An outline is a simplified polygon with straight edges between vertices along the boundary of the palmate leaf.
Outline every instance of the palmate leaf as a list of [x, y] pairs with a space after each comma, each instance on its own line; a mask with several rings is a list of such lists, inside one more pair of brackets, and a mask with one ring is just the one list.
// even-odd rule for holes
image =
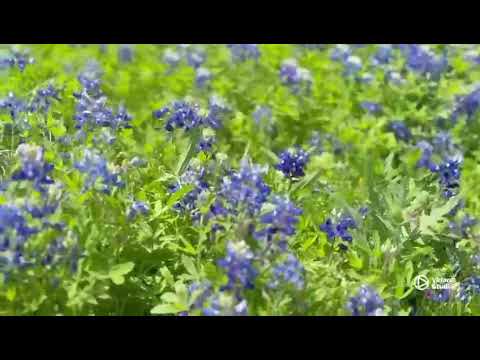
[[131, 272], [132, 271], [134, 267], [134, 263], [132, 262], [125, 262], [127, 263], [118, 264], [113, 266], [109, 272], [109, 276], [112, 281], [113, 282], [117, 285], [119, 285], [123, 284], [125, 280], [124, 276]]

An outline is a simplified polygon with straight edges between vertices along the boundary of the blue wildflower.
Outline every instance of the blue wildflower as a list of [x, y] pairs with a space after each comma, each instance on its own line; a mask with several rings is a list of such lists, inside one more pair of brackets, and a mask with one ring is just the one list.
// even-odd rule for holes
[[280, 162], [276, 165], [276, 169], [282, 171], [285, 176], [291, 178], [299, 178], [305, 176], [305, 167], [309, 160], [309, 154], [300, 147], [296, 147], [294, 151], [286, 150], [280, 154]]
[[123, 63], [128, 63], [133, 61], [134, 54], [133, 45], [125, 44], [120, 46], [118, 50], [118, 54], [120, 61], [125, 62]]
[[227, 252], [226, 257], [218, 261], [218, 265], [226, 271], [228, 278], [228, 283], [221, 290], [227, 290], [236, 289], [239, 285], [242, 288], [251, 289], [253, 288], [255, 279], [258, 273], [253, 264], [254, 255], [244, 241], [238, 242], [229, 242], [227, 246]]
[[471, 93], [464, 96], [458, 97], [453, 111], [451, 117], [452, 117], [452, 121], [456, 122], [458, 118], [462, 115], [466, 115], [467, 120], [472, 120], [477, 113], [480, 107], [480, 87], [476, 87]]
[[19, 207], [7, 204], [5, 205], [0, 205], [0, 247], [5, 251], [8, 249], [21, 249], [28, 238], [39, 231], [37, 228], [31, 227], [28, 224], [24, 214]]
[[202, 88], [211, 80], [212, 76], [211, 72], [207, 69], [203, 67], [200, 67], [196, 69], [196, 83], [197, 87]]
[[399, 72], [395, 71], [388, 71], [385, 73], [385, 77], [386, 81], [395, 85], [402, 85], [406, 82], [405, 80]]
[[46, 189], [42, 186], [53, 184], [53, 180], [48, 174], [53, 170], [54, 166], [51, 164], [45, 162], [44, 157], [44, 152], [43, 148], [37, 146], [26, 144], [22, 144], [18, 146], [17, 152], [21, 160], [22, 165], [21, 169], [15, 172], [12, 176], [12, 180], [17, 181], [27, 180], [33, 182], [33, 187], [38, 191], [44, 193]]
[[462, 281], [460, 285], [459, 292], [458, 296], [461, 301], [466, 303], [470, 301], [473, 296], [480, 294], [480, 277], [476, 276], [471, 276]]
[[347, 304], [347, 309], [351, 312], [353, 316], [378, 316], [383, 315], [384, 303], [383, 299], [380, 296], [373, 288], [367, 285], [360, 286], [361, 287], [356, 295], [350, 298]]
[[215, 142], [215, 137], [213, 136], [204, 136], [206, 137], [202, 137], [198, 144], [198, 150], [205, 152], [210, 152], [212, 149], [213, 145]]
[[304, 68], [300, 67], [295, 59], [287, 59], [282, 63], [280, 71], [280, 78], [282, 83], [290, 87], [294, 93], [298, 93], [300, 90], [305, 89], [308, 93], [313, 82], [313, 80], [310, 71]]
[[[352, 237], [350, 233], [349, 234], [349, 229], [356, 229], [357, 227], [356, 221], [351, 216], [347, 215], [342, 215], [336, 225], [335, 225], [331, 218], [327, 218], [324, 224], [320, 225], [320, 230], [326, 233], [329, 240], [333, 240], [339, 236], [343, 241], [348, 242], [352, 242]], [[345, 245], [342, 244], [342, 248], [345, 249]]]
[[172, 131], [176, 128], [182, 128], [186, 131], [199, 127], [204, 123], [204, 118], [199, 114], [200, 109], [198, 105], [194, 104], [190, 104], [186, 102], [180, 101], [176, 101], [169, 107], [165, 107], [161, 109], [154, 112], [154, 115], [157, 119], [162, 118], [167, 114], [169, 114], [168, 118], [165, 125], [165, 129], [168, 131]]
[[382, 110], [382, 106], [379, 104], [375, 102], [369, 101], [364, 101], [360, 103], [361, 108], [372, 114], [379, 114]]
[[100, 190], [105, 193], [109, 194], [112, 187], [124, 187], [124, 183], [120, 178], [119, 173], [110, 169], [106, 159], [94, 150], [85, 149], [83, 159], [75, 163], [75, 168], [81, 172], [87, 174], [85, 181], [83, 190], [84, 192], [94, 187], [99, 179], [101, 180], [100, 186]]
[[169, 65], [173, 68], [175, 67], [179, 64], [181, 60], [181, 56], [178, 52], [174, 51], [171, 49], [166, 49], [163, 56], [163, 61]]
[[219, 294], [215, 294], [209, 299], [208, 304], [204, 306], [202, 312], [204, 316], [248, 316], [248, 305], [246, 300], [237, 295], [233, 296], [222, 292]]
[[197, 202], [202, 195], [209, 189], [209, 184], [205, 181], [206, 172], [204, 168], [195, 169], [189, 168], [182, 175], [177, 183], [173, 184], [169, 187], [169, 192], [174, 193], [181, 189], [184, 186], [193, 186], [193, 189], [174, 205], [174, 210], [184, 213], [188, 211], [195, 220], [199, 216], [198, 211]]
[[355, 56], [351, 55], [346, 58], [344, 62], [344, 66], [345, 68], [344, 72], [344, 76], [349, 76], [357, 74], [362, 68], [362, 60], [357, 56]]
[[144, 202], [139, 201], [135, 201], [130, 207], [127, 212], [127, 218], [131, 220], [140, 214], [143, 215], [147, 214], [150, 210], [150, 207]]
[[358, 210], [358, 211], [360, 215], [363, 218], [361, 219], [365, 219], [367, 216], [369, 212], [369, 208], [365, 206], [364, 206], [362, 207]]
[[257, 44], [230, 44], [226, 46], [230, 49], [232, 58], [235, 61], [243, 62], [249, 59], [257, 60], [260, 56], [260, 52], [258, 48]]
[[239, 171], [233, 172], [228, 176], [223, 178], [219, 194], [220, 198], [225, 200], [225, 205], [230, 213], [237, 214], [242, 211], [246, 211], [252, 216], [258, 213], [270, 193], [270, 189], [265, 183], [263, 179], [264, 169], [258, 166], [252, 165], [247, 160], [243, 158]]
[[13, 120], [17, 119], [19, 114], [27, 111], [27, 106], [25, 102], [17, 97], [11, 92], [5, 98], [1, 99], [0, 100], [0, 110], [3, 110], [8, 112]]
[[38, 90], [36, 94], [29, 107], [30, 112], [40, 112], [47, 113], [52, 103], [52, 99], [59, 101], [58, 92], [52, 84], [50, 84], [46, 87]]
[[295, 287], [299, 290], [304, 289], [304, 268], [300, 261], [292, 254], [288, 253], [287, 258], [273, 269], [273, 279], [270, 284], [271, 288], [276, 288], [282, 283], [289, 283]]
[[388, 64], [392, 59], [393, 57], [393, 49], [392, 45], [386, 44], [380, 44], [378, 48], [372, 59], [372, 64], [375, 66]]
[[435, 55], [432, 51], [427, 48], [423, 46], [415, 45], [411, 45], [407, 47], [406, 53], [407, 67], [413, 71], [425, 75], [430, 74], [434, 78], [438, 78], [442, 72], [446, 70], [448, 66], [448, 62], [445, 55], [439, 57]]
[[[101, 88], [101, 80], [97, 76], [96, 72], [86, 72], [82, 73], [78, 76], [78, 80], [81, 84], [85, 93], [84, 96], [87, 95], [91, 97], [97, 98], [103, 95]], [[80, 98], [80, 93], [74, 93], [75, 98]]]
[[406, 142], [410, 140], [412, 136], [411, 132], [410, 131], [404, 122], [396, 120], [397, 121], [394, 121], [390, 122], [389, 127], [394, 133], [397, 140], [402, 140]]
[[436, 168], [434, 172], [438, 174], [441, 187], [442, 187], [444, 196], [447, 198], [450, 198], [456, 195], [460, 186], [460, 168], [461, 162], [456, 159], [447, 159]]
[[263, 229], [255, 233], [255, 238], [265, 240], [270, 243], [274, 236], [279, 236], [279, 246], [281, 250], [286, 250], [286, 238], [295, 234], [295, 227], [299, 220], [298, 217], [302, 214], [302, 210], [298, 208], [292, 203], [286, 199], [275, 195], [272, 200], [272, 204], [274, 207], [272, 211], [268, 212], [260, 217], [260, 222], [266, 226]]
[[345, 44], [339, 44], [334, 47], [330, 56], [330, 58], [334, 61], [338, 61], [345, 62], [348, 57], [352, 54], [352, 50], [350, 46]]
[[104, 127], [110, 127], [114, 129], [121, 128], [131, 128], [130, 121], [133, 119], [123, 106], [119, 106], [117, 113], [116, 113], [106, 105], [107, 98], [103, 96], [97, 98], [89, 95], [87, 90], [84, 88], [81, 93], [74, 94], [77, 100], [76, 105], [76, 111], [74, 118], [78, 124], [74, 125], [77, 129], [81, 129], [85, 127], [92, 129], [97, 126]]
[[422, 152], [421, 157], [417, 163], [417, 167], [430, 169], [428, 170], [432, 171], [436, 171], [437, 166], [432, 160], [433, 152], [434, 148], [433, 147], [429, 142], [425, 141], [420, 141], [417, 145], [417, 146]]
[[442, 289], [439, 291], [435, 292], [431, 290], [427, 291], [426, 293], [426, 297], [430, 300], [439, 303], [443, 303], [447, 302], [451, 299], [453, 294], [452, 289], [448, 288], [446, 289]]
[[4, 67], [7, 66], [12, 68], [13, 67], [17, 66], [22, 73], [25, 69], [27, 64], [28, 65], [33, 64], [35, 61], [33, 57], [29, 57], [26, 53], [22, 53], [15, 51], [14, 51], [10, 57], [0, 60], [0, 67]]
[[204, 51], [201, 51], [197, 49], [192, 49], [194, 50], [187, 51], [186, 57], [187, 59], [187, 63], [192, 67], [196, 69], [197, 69], [197, 73], [198, 75], [198, 70], [206, 60], [206, 55]]

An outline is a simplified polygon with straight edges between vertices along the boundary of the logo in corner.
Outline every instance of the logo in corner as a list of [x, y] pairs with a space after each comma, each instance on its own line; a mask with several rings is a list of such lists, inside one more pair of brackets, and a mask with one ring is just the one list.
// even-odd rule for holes
[[419, 275], [415, 277], [414, 282], [414, 286], [417, 290], [421, 290], [421, 291], [425, 290], [429, 287], [430, 283], [428, 278], [424, 275]]

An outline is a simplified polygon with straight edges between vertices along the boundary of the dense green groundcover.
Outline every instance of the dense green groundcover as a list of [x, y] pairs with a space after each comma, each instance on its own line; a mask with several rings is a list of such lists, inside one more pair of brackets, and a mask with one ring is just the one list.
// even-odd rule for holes
[[[480, 47], [463, 45], [241, 45], [28, 45], [2, 46], [0, 56], [0, 178], [0, 314], [7, 315], [441, 315], [480, 315], [480, 251], [475, 218], [480, 215], [479, 117], [480, 97], [475, 84], [480, 81]], [[413, 279], [422, 274], [429, 283], [425, 290], [416, 289]], [[434, 289], [433, 279], [451, 279], [448, 289]]]

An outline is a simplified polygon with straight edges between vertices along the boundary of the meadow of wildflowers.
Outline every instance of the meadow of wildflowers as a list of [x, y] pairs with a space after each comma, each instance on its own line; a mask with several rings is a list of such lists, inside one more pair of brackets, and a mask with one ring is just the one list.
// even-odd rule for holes
[[[480, 315], [480, 234], [477, 219], [480, 215], [480, 45], [357, 44], [216, 44], [142, 45], [80, 44], [76, 45], [1, 45], [0, 55], [0, 315], [82, 315], [257, 316], [279, 315], [398, 316]], [[417, 275], [430, 279], [452, 279], [450, 288], [415, 288]]]

